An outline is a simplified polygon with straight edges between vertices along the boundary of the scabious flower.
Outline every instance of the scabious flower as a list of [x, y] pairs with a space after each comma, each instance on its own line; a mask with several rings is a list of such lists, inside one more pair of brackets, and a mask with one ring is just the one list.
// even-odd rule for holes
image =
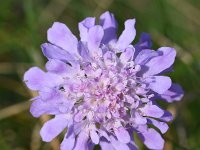
[[80, 41], [75, 37], [65, 24], [57, 22], [49, 29], [47, 34], [49, 43], [45, 43], [41, 45], [42, 51], [49, 61], [46, 64], [46, 72], [36, 67], [31, 68], [24, 74], [24, 80], [27, 86], [32, 90], [38, 91], [38, 96], [33, 99], [30, 111], [34, 117], [39, 117], [43, 114], [54, 115], [55, 117], [44, 124], [40, 132], [43, 141], [49, 142], [67, 128], [67, 131], [60, 146], [61, 150], [92, 150], [96, 144], [99, 144], [102, 150], [134, 150], [138, 149], [133, 137], [133, 133], [136, 133], [146, 146], [150, 149], [163, 149], [164, 141], [160, 133], [165, 133], [168, 128], [167, 122], [172, 121], [172, 115], [158, 106], [156, 99], [163, 100], [167, 102], [179, 101], [183, 95], [182, 88], [177, 84], [173, 84], [170, 78], [161, 74], [172, 71], [172, 66], [175, 60], [176, 52], [172, 47], [162, 47], [155, 51], [151, 49], [152, 43], [148, 34], [142, 32], [139, 42], [134, 45], [131, 44], [134, 39], [136, 34], [135, 25], [135, 19], [130, 19], [125, 22], [125, 28], [118, 39], [116, 34], [117, 28], [117, 23], [113, 14], [106, 12], [100, 16], [99, 25], [95, 25], [95, 18], [89, 17], [79, 23]]

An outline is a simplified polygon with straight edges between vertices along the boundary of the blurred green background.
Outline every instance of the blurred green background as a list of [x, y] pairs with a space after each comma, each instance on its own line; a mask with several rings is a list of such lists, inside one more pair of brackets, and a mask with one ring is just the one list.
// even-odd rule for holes
[[[170, 104], [163, 103], [162, 106], [172, 112], [175, 118], [170, 125], [170, 129], [164, 136], [166, 141], [165, 150], [200, 150], [200, 54], [200, 0], [5, 0], [0, 0], [0, 150], [59, 150], [59, 145], [60, 139], [56, 139], [50, 143], [46, 143], [42, 142], [39, 136], [39, 131], [43, 123], [48, 120], [48, 116], [44, 116], [38, 119], [33, 118], [29, 113], [30, 99], [36, 93], [31, 93], [25, 86], [22, 80], [24, 72], [31, 66], [38, 66], [44, 69], [44, 64], [46, 60], [40, 49], [40, 44], [46, 42], [46, 31], [51, 26], [54, 21], [65, 22], [75, 35], [79, 36], [77, 24], [87, 16], [94, 16], [98, 17], [102, 12], [108, 10], [114, 13], [119, 23], [119, 34], [123, 29], [123, 22], [129, 18], [136, 18], [137, 39], [133, 42], [137, 42], [139, 36], [141, 32], [147, 32], [151, 34], [153, 42], [153, 48], [156, 49], [161, 46], [171, 46], [176, 48], [178, 55], [174, 67], [175, 71], [170, 75], [174, 81], [179, 83], [184, 87], [185, 95], [181, 102]], [[141, 149], [146, 149], [140, 143]]]

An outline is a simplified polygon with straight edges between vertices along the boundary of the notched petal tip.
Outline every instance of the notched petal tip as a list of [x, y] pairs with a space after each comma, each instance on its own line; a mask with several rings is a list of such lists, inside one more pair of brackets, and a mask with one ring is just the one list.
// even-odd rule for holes
[[43, 79], [44, 81], [45, 72], [40, 69], [41, 68], [35, 67], [30, 68], [28, 71], [25, 72], [23, 81], [24, 81], [28, 88], [32, 90], [40, 90], [38, 89], [42, 88], [43, 84], [42, 86]]
[[80, 34], [81, 41], [88, 41], [88, 31], [91, 27], [95, 26], [95, 18], [93, 17], [89, 17], [85, 19], [78, 24], [78, 26]]
[[78, 41], [77, 39], [65, 24], [58, 22], [54, 22], [54, 23], [51, 28], [48, 29], [47, 34], [47, 38], [49, 42], [58, 46], [62, 48], [71, 54], [76, 55], [74, 56], [78, 56], [77, 51], [77, 45]]

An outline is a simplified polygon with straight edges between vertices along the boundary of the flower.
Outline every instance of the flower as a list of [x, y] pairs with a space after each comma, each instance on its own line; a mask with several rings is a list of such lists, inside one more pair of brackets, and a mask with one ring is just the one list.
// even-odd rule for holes
[[[161, 74], [170, 72], [176, 56], [176, 51], [170, 47], [162, 47], [155, 51], [151, 49], [152, 44], [150, 37], [147, 33], [142, 33], [139, 42], [134, 45], [131, 44], [134, 39], [136, 34], [135, 25], [135, 19], [130, 19], [125, 22], [125, 28], [121, 35], [117, 39], [117, 23], [113, 14], [106, 12], [100, 16], [99, 26], [95, 24], [95, 18], [89, 17], [79, 23], [80, 41], [75, 37], [65, 24], [57, 22], [49, 29], [47, 34], [49, 43], [45, 43], [41, 46], [43, 54], [47, 57], [46, 72], [36, 67], [31, 68], [24, 74], [24, 80], [27, 86], [32, 90], [38, 91], [38, 96], [34, 98], [31, 106], [30, 111], [34, 117], [39, 117], [43, 114], [55, 115], [55, 117], [45, 123], [40, 132], [43, 141], [49, 142], [59, 134], [67, 127], [67, 131], [61, 144], [61, 150], [88, 150], [93, 149], [96, 144], [99, 144], [102, 150], [134, 150], [138, 148], [133, 138], [133, 132], [137, 133], [140, 138], [149, 149], [163, 149], [164, 141], [161, 135], [168, 130], [167, 122], [172, 121], [172, 115], [158, 106], [156, 99], [163, 100], [167, 102], [179, 101], [183, 95], [183, 89], [177, 84], [173, 84], [170, 78]], [[153, 128], [149, 127], [149, 125], [153, 126], [159, 130], [159, 132]]]

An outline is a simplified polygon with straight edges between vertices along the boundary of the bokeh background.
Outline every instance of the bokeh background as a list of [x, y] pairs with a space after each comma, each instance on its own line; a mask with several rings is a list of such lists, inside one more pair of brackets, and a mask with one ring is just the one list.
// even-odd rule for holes
[[[40, 45], [46, 41], [46, 31], [51, 26], [54, 21], [65, 22], [75, 35], [79, 36], [77, 24], [87, 16], [94, 16], [98, 17], [102, 12], [108, 10], [114, 13], [119, 23], [119, 34], [123, 29], [123, 22], [129, 18], [136, 18], [137, 39], [133, 42], [137, 42], [140, 33], [147, 32], [151, 34], [153, 42], [153, 48], [156, 49], [161, 46], [171, 46], [176, 48], [178, 55], [174, 67], [175, 72], [170, 75], [174, 81], [179, 83], [184, 87], [185, 95], [182, 101], [171, 104], [167, 104], [163, 103], [162, 106], [172, 112], [175, 118], [170, 125], [170, 129], [164, 136], [166, 141], [165, 150], [200, 150], [200, 54], [200, 0], [5, 0], [0, 0], [0, 150], [59, 150], [60, 139], [58, 138], [50, 143], [46, 143], [42, 142], [39, 135], [39, 131], [42, 125], [50, 117], [44, 116], [38, 119], [33, 118], [29, 112], [30, 98], [36, 94], [29, 91], [22, 81], [24, 72], [31, 66], [38, 66], [44, 69], [44, 64], [46, 60], [41, 51]], [[141, 149], [146, 149], [141, 143], [137, 140]]]

